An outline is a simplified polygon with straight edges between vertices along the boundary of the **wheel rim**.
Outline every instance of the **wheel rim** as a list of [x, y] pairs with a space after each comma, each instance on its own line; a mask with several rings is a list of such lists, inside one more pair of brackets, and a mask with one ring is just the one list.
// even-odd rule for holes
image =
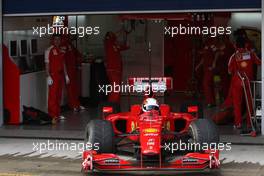
[[197, 138], [196, 140], [193, 130], [193, 127], [190, 125], [188, 132], [189, 139], [188, 140], [189, 143], [196, 143], [197, 142]]

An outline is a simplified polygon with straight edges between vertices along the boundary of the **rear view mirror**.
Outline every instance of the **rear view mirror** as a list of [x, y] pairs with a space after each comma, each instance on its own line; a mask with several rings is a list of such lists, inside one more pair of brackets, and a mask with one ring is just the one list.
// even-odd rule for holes
[[194, 105], [195, 106], [188, 106], [187, 111], [189, 113], [193, 115], [194, 117], [198, 118], [198, 113], [199, 107]]
[[190, 113], [194, 113], [198, 112], [198, 106], [189, 106], [188, 109], [189, 114]]

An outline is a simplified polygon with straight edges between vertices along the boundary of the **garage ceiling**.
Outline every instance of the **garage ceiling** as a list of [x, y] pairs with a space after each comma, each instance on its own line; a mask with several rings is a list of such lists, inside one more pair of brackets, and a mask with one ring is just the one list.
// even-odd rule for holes
[[3, 0], [3, 14], [6, 16], [22, 16], [39, 15], [62, 14], [75, 14], [116, 13], [127, 13], [150, 12], [166, 12], [185, 11], [183, 12], [192, 11], [207, 11], [205, 10], [214, 11], [260, 11], [261, 7], [261, 0], [194, 0], [118, 0], [61, 0], [47, 0], [43, 1], [29, 0]]

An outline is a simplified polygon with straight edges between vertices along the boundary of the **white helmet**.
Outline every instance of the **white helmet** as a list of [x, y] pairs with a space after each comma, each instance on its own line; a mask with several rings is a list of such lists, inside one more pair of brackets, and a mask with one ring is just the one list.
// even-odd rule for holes
[[143, 112], [147, 112], [153, 110], [157, 110], [157, 111], [159, 110], [159, 106], [157, 100], [153, 98], [148, 98], [146, 99], [145, 99], [142, 105], [142, 108]]

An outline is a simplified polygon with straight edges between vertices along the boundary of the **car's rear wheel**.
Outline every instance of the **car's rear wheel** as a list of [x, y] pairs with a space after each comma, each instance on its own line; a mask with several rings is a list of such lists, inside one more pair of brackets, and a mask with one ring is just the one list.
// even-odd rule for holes
[[219, 142], [219, 134], [218, 129], [214, 122], [212, 120], [208, 119], [197, 119], [190, 124], [189, 129], [190, 142], [195, 144], [200, 145], [200, 149], [205, 145], [209, 145], [216, 144], [216, 146]]
[[114, 153], [115, 151], [115, 147], [114, 132], [113, 127], [111, 122], [106, 120], [92, 120], [87, 124], [85, 132], [85, 145], [89, 146], [90, 144], [92, 147], [92, 149], [97, 151], [97, 153]]

